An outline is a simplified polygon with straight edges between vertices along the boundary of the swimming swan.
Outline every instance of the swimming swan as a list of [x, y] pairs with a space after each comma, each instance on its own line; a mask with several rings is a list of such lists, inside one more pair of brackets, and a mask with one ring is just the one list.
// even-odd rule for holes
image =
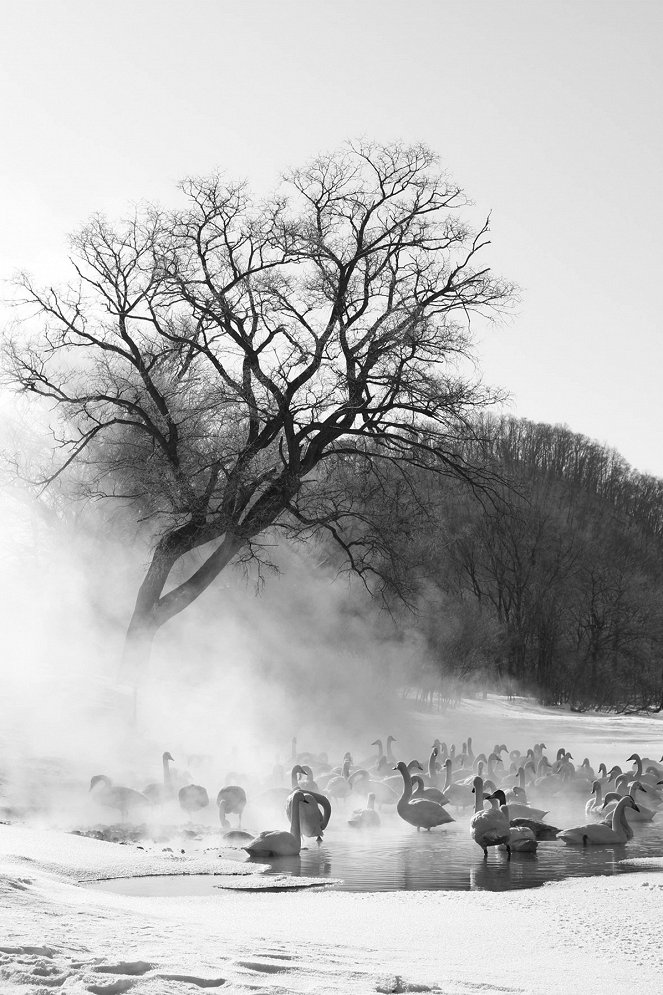
[[606, 846], [615, 845], [623, 845], [628, 841], [631, 830], [626, 821], [625, 809], [632, 806], [637, 812], [638, 807], [629, 794], [619, 801], [613, 813], [611, 828], [602, 823], [586, 825], [565, 830], [558, 834], [558, 838], [568, 845], [602, 845]]

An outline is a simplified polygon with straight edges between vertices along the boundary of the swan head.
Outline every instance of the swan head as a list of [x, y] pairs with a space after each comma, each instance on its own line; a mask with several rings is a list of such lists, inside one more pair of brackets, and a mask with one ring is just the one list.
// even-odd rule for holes
[[372, 741], [370, 745], [374, 745], [379, 747], [382, 748], [382, 740], [378, 739], [374, 740], [376, 741]]
[[399, 761], [392, 769], [395, 771], [399, 771], [401, 774], [409, 776], [409, 770], [407, 766], [404, 761]]
[[608, 792], [605, 796], [601, 809], [602, 810], [610, 803], [615, 801], [619, 802], [622, 798], [617, 792]]
[[623, 799], [624, 807], [632, 807], [637, 813], [640, 809], [634, 800], [629, 794]]
[[632, 755], [628, 757], [626, 762], [636, 762], [636, 763], [641, 761], [641, 759], [639, 755], [635, 753], [632, 754]]
[[291, 796], [293, 805], [297, 803], [306, 804], [310, 804], [309, 798], [307, 796], [304, 792], [300, 790], [296, 790]]
[[500, 789], [496, 789], [492, 794], [488, 795], [489, 800], [496, 799], [500, 805], [506, 805], [506, 798], [505, 793]]
[[107, 787], [111, 787], [111, 780], [108, 776], [101, 774], [103, 775], [96, 775], [91, 778], [90, 783], [89, 791], [92, 791], [95, 786], [99, 783], [103, 783]]
[[387, 738], [387, 743], [388, 747], [391, 742], [397, 742], [397, 738], [390, 734]]
[[473, 780], [473, 785], [472, 792], [477, 794], [483, 794], [484, 783], [482, 778], [480, 776], [476, 776]]
[[174, 763], [174, 759], [170, 753], [170, 752], [167, 751], [162, 754], [162, 760], [165, 762], [169, 761]]

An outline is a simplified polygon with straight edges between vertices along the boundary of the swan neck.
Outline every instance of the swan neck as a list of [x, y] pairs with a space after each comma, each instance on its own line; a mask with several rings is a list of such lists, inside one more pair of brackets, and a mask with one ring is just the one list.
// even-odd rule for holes
[[399, 805], [406, 804], [410, 801], [412, 794], [412, 782], [410, 772], [405, 765], [401, 770], [404, 782], [403, 793], [399, 802]]
[[301, 797], [296, 797], [293, 802], [292, 809], [290, 831], [293, 836], [299, 841], [301, 841], [300, 816], [300, 806], [302, 802]]

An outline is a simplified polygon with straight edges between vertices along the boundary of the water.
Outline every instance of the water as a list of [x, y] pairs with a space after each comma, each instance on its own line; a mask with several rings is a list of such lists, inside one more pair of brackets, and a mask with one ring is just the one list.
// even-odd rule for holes
[[[270, 871], [259, 877], [268, 888], [274, 875], [339, 880], [330, 887], [348, 891], [436, 890], [485, 890], [496, 891], [525, 889], [568, 878], [625, 873], [637, 869], [621, 863], [625, 858], [663, 857], [663, 821], [634, 826], [634, 837], [625, 847], [568, 847], [560, 841], [540, 842], [536, 854], [514, 854], [509, 862], [505, 852], [491, 847], [487, 861], [469, 835], [467, 820], [429, 833], [420, 832], [392, 817], [384, 817], [380, 829], [356, 831], [342, 825], [329, 827], [321, 844], [309, 840], [300, 857], [269, 860]], [[221, 878], [209, 875], [122, 879], [95, 883], [94, 887], [109, 891], [137, 895], [209, 894], [224, 884]], [[222, 848], [219, 855], [243, 861], [247, 858], [240, 849]]]

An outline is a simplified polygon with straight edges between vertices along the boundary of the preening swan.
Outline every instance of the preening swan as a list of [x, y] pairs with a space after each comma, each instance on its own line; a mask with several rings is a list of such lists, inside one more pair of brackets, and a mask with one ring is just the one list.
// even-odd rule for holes
[[129, 810], [149, 805], [149, 799], [141, 793], [125, 786], [114, 786], [110, 778], [105, 775], [96, 775], [91, 778], [89, 791], [93, 793], [93, 798], [101, 804], [119, 811], [122, 821], [127, 822]]
[[586, 825], [565, 830], [558, 834], [558, 838], [568, 845], [603, 845], [607, 846], [624, 844], [628, 841], [631, 830], [626, 820], [625, 811], [627, 807], [639, 808], [629, 794], [619, 801], [613, 813], [611, 828], [602, 823]]
[[433, 801], [426, 799], [418, 800], [412, 800], [412, 782], [407, 765], [401, 760], [394, 769], [400, 770], [403, 780], [403, 793], [397, 804], [397, 811], [400, 817], [405, 821], [419, 829], [423, 828], [429, 831], [434, 827], [455, 821], [442, 806]]
[[181, 808], [188, 814], [190, 819], [193, 813], [209, 806], [209, 797], [205, 788], [199, 785], [191, 784], [180, 789], [178, 793], [178, 797]]
[[301, 850], [300, 809], [301, 805], [309, 805], [304, 793], [298, 790], [293, 793], [290, 826], [290, 831], [265, 831], [259, 834], [250, 844], [243, 848], [251, 856], [294, 856], [299, 854]]
[[218, 807], [221, 825], [224, 829], [230, 825], [226, 817], [229, 814], [238, 814], [238, 825], [241, 830], [242, 814], [246, 805], [247, 799], [246, 792], [240, 786], [234, 785], [230, 785], [221, 789], [217, 796], [216, 802]]
[[[300, 825], [301, 835], [317, 839], [319, 843], [330, 820], [332, 809], [330, 800], [322, 793], [306, 790], [302, 791], [308, 804], [300, 813]], [[297, 794], [302, 792], [296, 790], [288, 798], [286, 802], [286, 814], [291, 820], [294, 801]]]

